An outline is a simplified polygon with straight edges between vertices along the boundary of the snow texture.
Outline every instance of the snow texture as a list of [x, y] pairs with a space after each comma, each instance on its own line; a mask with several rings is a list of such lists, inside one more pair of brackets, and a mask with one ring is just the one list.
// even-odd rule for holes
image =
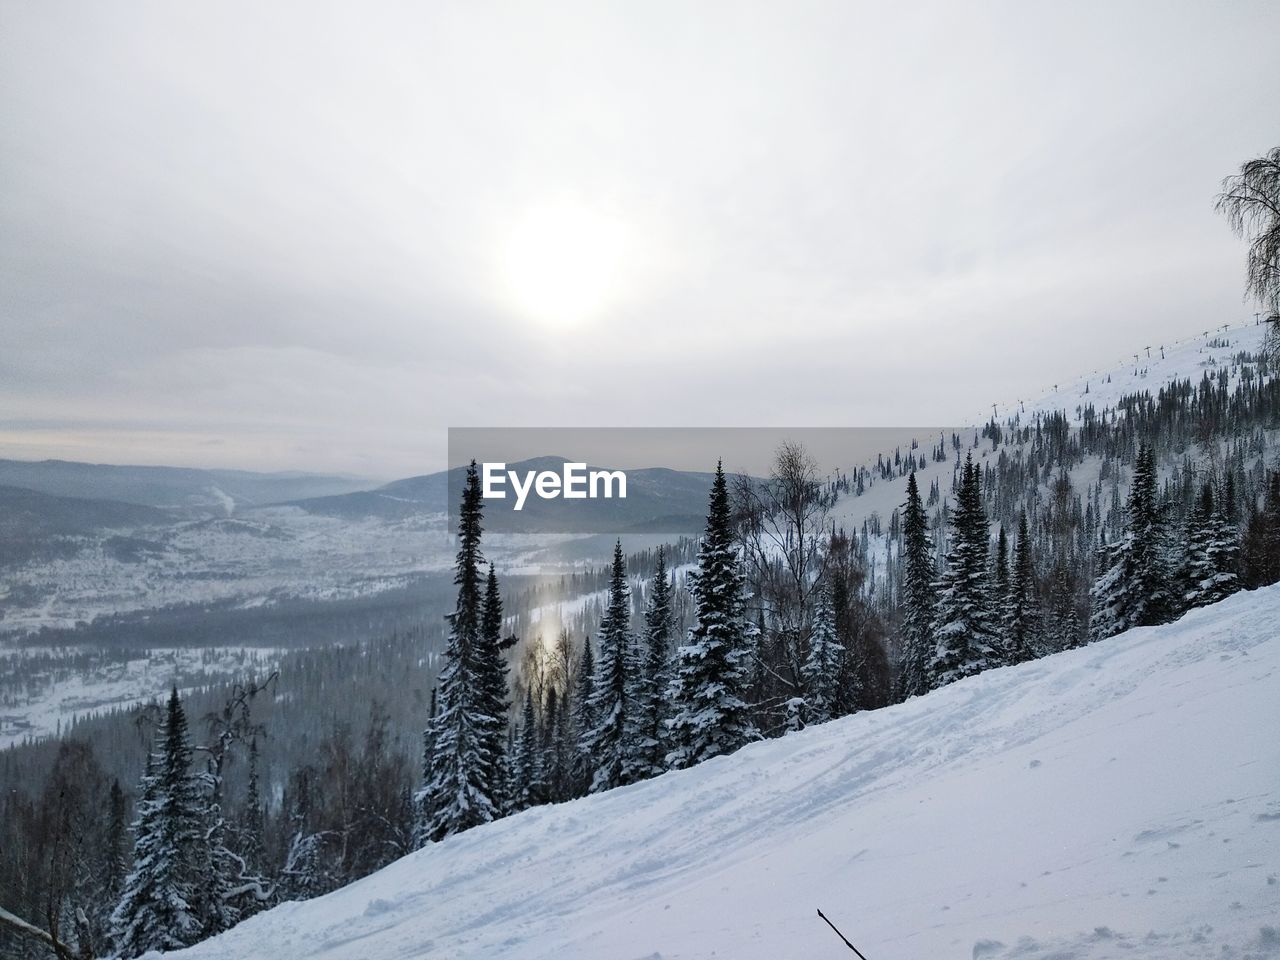
[[1136, 629], [1090, 646], [973, 677], [891, 708], [848, 717], [635, 785], [490, 823], [410, 855], [362, 881], [315, 901], [283, 905], [176, 956], [191, 960], [307, 960], [434, 958], [641, 960], [840, 958], [852, 955], [814, 913], [819, 906], [870, 959], [1280, 958], [1280, 586], [1236, 595], [1165, 626]]

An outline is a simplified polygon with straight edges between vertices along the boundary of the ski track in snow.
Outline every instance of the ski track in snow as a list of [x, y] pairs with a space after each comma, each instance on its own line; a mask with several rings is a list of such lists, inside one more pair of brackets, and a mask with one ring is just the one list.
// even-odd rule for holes
[[1163, 627], [1142, 628], [1084, 648], [972, 678], [904, 704], [843, 719], [634, 786], [560, 805], [538, 808], [435, 844], [327, 897], [278, 907], [178, 956], [187, 960], [481, 958], [496, 960], [642, 960], [837, 958], [851, 955], [814, 913], [819, 906], [871, 960], [1087, 960], [1091, 958], [1280, 958], [1280, 586], [1239, 594]]

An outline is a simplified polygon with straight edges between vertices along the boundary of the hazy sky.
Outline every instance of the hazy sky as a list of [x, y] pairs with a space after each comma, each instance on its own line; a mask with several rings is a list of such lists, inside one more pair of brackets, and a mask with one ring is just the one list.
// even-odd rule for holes
[[1253, 316], [1241, 297], [1244, 249], [1211, 208], [1221, 178], [1280, 140], [1279, 3], [740, 3], [216, 3], [2, 2], [0, 17], [0, 456], [344, 471], [390, 478], [440, 467], [448, 425], [890, 425], [950, 421], [1116, 360], [1137, 347]]

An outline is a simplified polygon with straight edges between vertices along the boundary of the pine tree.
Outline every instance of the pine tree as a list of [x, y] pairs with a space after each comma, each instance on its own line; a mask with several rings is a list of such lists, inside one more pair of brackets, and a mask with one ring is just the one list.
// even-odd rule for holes
[[499, 759], [491, 752], [497, 719], [491, 712], [493, 686], [486, 665], [480, 576], [482, 497], [477, 466], [473, 460], [467, 472], [459, 516], [459, 541], [454, 582], [458, 589], [455, 611], [449, 617], [450, 631], [445, 653], [445, 666], [439, 677], [440, 712], [433, 728], [432, 779], [425, 789], [424, 805], [430, 812], [424, 835], [434, 841], [499, 817], [499, 799], [494, 794], [494, 772]]
[[487, 792], [499, 809], [505, 806], [508, 774], [505, 752], [507, 719], [510, 709], [508, 682], [508, 668], [503, 651], [502, 627], [504, 621], [502, 601], [494, 568], [490, 563], [481, 616], [481, 650], [479, 665], [483, 697], [477, 709], [487, 718], [490, 728], [485, 747], [489, 756], [487, 776]]
[[1092, 588], [1093, 611], [1090, 623], [1090, 635], [1093, 640], [1103, 639], [1132, 627], [1167, 622], [1170, 605], [1163, 545], [1163, 525], [1156, 497], [1157, 474], [1154, 450], [1143, 443], [1136, 459], [1128, 506], [1128, 524], [1123, 538], [1106, 551], [1101, 560], [1103, 572]]
[[240, 821], [240, 854], [248, 871], [254, 874], [261, 874], [264, 868], [265, 818], [263, 803], [260, 793], [259, 778], [259, 759], [256, 737], [250, 740], [248, 767], [248, 779], [244, 809]]
[[837, 640], [835, 616], [831, 590], [828, 586], [820, 591], [809, 644], [809, 651], [802, 670], [807, 723], [823, 723], [833, 718], [841, 660], [846, 652]]
[[1241, 567], [1244, 584], [1250, 589], [1280, 582], [1280, 470], [1269, 474], [1267, 480], [1264, 504], [1260, 509], [1256, 503], [1251, 504], [1244, 532], [1241, 550]]
[[1239, 537], [1234, 525], [1215, 507], [1213, 485], [1207, 481], [1203, 486], [1199, 500], [1188, 521], [1185, 544], [1185, 554], [1180, 577], [1182, 590], [1181, 608], [1185, 610], [1213, 603], [1241, 589], [1237, 572], [1239, 565]]
[[516, 810], [523, 810], [544, 802], [544, 782], [538, 725], [534, 706], [532, 688], [527, 688], [523, 715], [523, 720], [517, 745], [515, 768], [516, 789], [514, 800]]
[[638, 665], [629, 628], [630, 604], [622, 548], [619, 540], [615, 545], [606, 610], [600, 625], [600, 658], [595, 682], [593, 710], [596, 724], [584, 735], [584, 748], [594, 757], [595, 770], [589, 791], [597, 792], [636, 781], [643, 775], [638, 752], [634, 692]]
[[430, 841], [429, 831], [432, 820], [431, 797], [428, 789], [431, 783], [436, 739], [435, 732], [438, 721], [438, 711], [437, 688], [433, 686], [430, 694], [428, 720], [422, 735], [421, 787], [411, 796], [415, 819], [411, 843], [414, 849], [419, 849]]
[[667, 757], [668, 768], [685, 768], [717, 755], [730, 753], [759, 736], [750, 718], [748, 705], [743, 699], [748, 677], [746, 630], [744, 619], [743, 581], [733, 535], [728, 491], [722, 464], [718, 464], [710, 495], [707, 521], [699, 552], [698, 571], [690, 579], [697, 620], [687, 643], [678, 649], [670, 688], [674, 711], [669, 726], [671, 747]]
[[939, 582], [939, 603], [933, 631], [935, 644], [930, 670], [931, 687], [936, 688], [1002, 664], [1003, 658], [989, 586], [988, 566], [989, 538], [987, 520], [981, 503], [980, 470], [974, 466], [970, 455], [966, 457], [955, 509], [952, 514], [953, 535], [945, 572]]
[[585, 745], [587, 740], [586, 733], [596, 727], [595, 697], [596, 672], [592, 641], [589, 636], [584, 638], [584, 644], [576, 676], [573, 717], [576, 734], [574, 748], [573, 769], [574, 793], [581, 794], [587, 792], [595, 776], [595, 757]]
[[322, 864], [323, 838], [317, 831], [314, 824], [315, 812], [312, 795], [313, 770], [307, 766], [292, 772], [286, 803], [288, 813], [289, 837], [280, 876], [280, 896], [286, 900], [305, 900], [326, 892], [330, 885]]
[[119, 902], [124, 890], [125, 880], [129, 872], [129, 856], [126, 815], [126, 798], [118, 780], [113, 780], [109, 793], [102, 861], [103, 871], [100, 886], [104, 902], [112, 906]]
[[1035, 575], [1025, 509], [1020, 515], [1017, 540], [1014, 547], [1012, 567], [1009, 580], [1005, 633], [1006, 639], [1006, 654], [1010, 662], [1017, 663], [1034, 658], [1039, 647], [1040, 637], [1040, 620], [1035, 588]]
[[565, 701], [554, 688], [549, 688], [546, 694], [541, 744], [542, 776], [545, 787], [545, 802], [561, 802], [570, 796], [570, 780], [567, 721]]
[[111, 939], [120, 957], [136, 957], [150, 950], [173, 950], [193, 944], [200, 938], [203, 925], [194, 908], [198, 885], [205, 880], [196, 873], [197, 852], [202, 840], [200, 800], [190, 770], [192, 754], [185, 714], [175, 686], [171, 693], [156, 740], [159, 751], [151, 755], [141, 785], [141, 798], [135, 823], [134, 866], [124, 885], [124, 892], [111, 917]]
[[671, 599], [672, 586], [666, 565], [664, 549], [659, 546], [649, 599], [645, 614], [646, 651], [638, 707], [639, 725], [638, 756], [640, 777], [656, 776], [665, 770], [665, 757], [668, 748], [666, 722], [668, 715], [667, 689], [670, 682], [672, 620]]
[[902, 612], [902, 656], [899, 674], [899, 692], [903, 699], [924, 693], [929, 689], [929, 669], [932, 653], [932, 625], [934, 617], [934, 567], [928, 533], [928, 520], [913, 471], [908, 477], [907, 498], [903, 515], [903, 534], [901, 602]]

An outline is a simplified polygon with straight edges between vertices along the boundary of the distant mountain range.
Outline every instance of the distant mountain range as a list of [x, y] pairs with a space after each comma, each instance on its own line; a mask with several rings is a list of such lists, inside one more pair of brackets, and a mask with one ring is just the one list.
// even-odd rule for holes
[[[703, 527], [712, 474], [658, 468], [626, 469], [627, 491], [626, 499], [543, 500], [530, 495], [520, 512], [516, 512], [514, 496], [485, 502], [485, 529], [495, 532], [550, 533], [644, 532], [695, 533]], [[460, 467], [444, 472], [402, 479], [371, 490], [294, 500], [288, 503], [314, 514], [349, 519], [375, 518], [392, 521], [420, 515], [444, 513], [459, 502], [467, 469]], [[509, 464], [507, 468], [520, 474], [543, 471], [561, 472], [565, 457], [546, 456]]]
[[362, 478], [294, 472], [268, 473], [234, 470], [213, 470], [157, 466], [106, 465], [57, 460], [32, 461], [0, 460], [0, 486], [20, 487], [53, 496], [112, 501], [170, 510], [230, 512], [251, 506], [345, 493], [369, 487], [369, 480]]
[[[250, 519], [272, 530], [288, 522], [285, 516], [265, 508], [292, 507], [306, 515], [353, 523], [396, 523], [409, 520], [433, 520], [441, 523], [460, 500], [466, 468], [407, 478], [371, 488], [359, 478], [325, 475], [93, 464], [54, 460], [34, 462], [0, 459], [0, 567], [73, 554], [102, 539], [120, 540], [120, 534], [164, 541], [166, 531], [190, 528], [191, 522], [229, 517]], [[627, 470], [627, 498], [542, 500], [531, 494], [517, 513], [514, 496], [485, 502], [485, 530], [502, 533], [635, 534], [694, 534], [702, 529], [712, 474], [648, 468]], [[564, 457], [541, 457], [507, 465], [519, 474], [546, 470], [561, 473]]]

